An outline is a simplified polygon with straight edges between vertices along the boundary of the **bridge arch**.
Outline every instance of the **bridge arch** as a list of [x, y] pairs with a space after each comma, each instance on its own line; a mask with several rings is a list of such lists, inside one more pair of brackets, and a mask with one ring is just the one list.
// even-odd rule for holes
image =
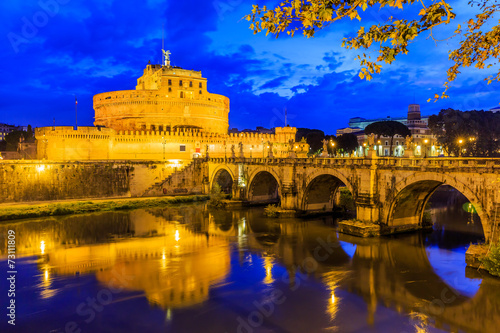
[[306, 178], [305, 182], [304, 191], [302, 191], [302, 196], [299, 200], [300, 204], [300, 209], [304, 211], [325, 210], [332, 210], [334, 202], [335, 195], [341, 186], [343, 185], [352, 193], [353, 199], [356, 194], [352, 185], [343, 174], [334, 169], [320, 169], [313, 172]]
[[248, 183], [246, 199], [250, 202], [255, 203], [265, 203], [278, 202], [281, 197], [281, 179], [277, 173], [271, 168], [257, 168], [249, 175], [249, 179]]
[[442, 185], [448, 185], [456, 189], [468, 199], [474, 207], [480, 219], [482, 225], [486, 240], [488, 240], [490, 235], [489, 222], [489, 216], [484, 210], [478, 197], [466, 184], [449, 175], [437, 173], [416, 173], [404, 179], [395, 185], [394, 189], [385, 202], [387, 212], [385, 222], [389, 227], [408, 224], [422, 224], [422, 220], [426, 205], [433, 193]]
[[220, 165], [213, 172], [210, 184], [210, 188], [213, 188], [214, 184], [218, 184], [223, 192], [227, 194], [232, 194], [232, 189], [235, 178], [233, 172], [230, 168], [225, 165]]

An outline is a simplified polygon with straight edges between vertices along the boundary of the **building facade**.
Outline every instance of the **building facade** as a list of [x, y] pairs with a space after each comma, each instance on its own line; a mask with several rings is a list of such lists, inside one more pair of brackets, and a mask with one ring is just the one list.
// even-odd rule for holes
[[18, 126], [1, 123], [0, 124], [0, 141], [4, 141], [6, 136], [10, 133], [14, 131], [27, 131], [28, 127], [26, 126]]
[[[437, 156], [442, 154], [442, 149], [436, 145], [436, 140], [428, 127], [428, 116], [421, 117], [420, 104], [410, 104], [408, 107], [407, 117], [367, 119], [359, 117], [349, 119], [349, 127], [337, 130], [337, 136], [348, 133], [352, 133], [357, 136], [359, 145], [356, 155], [361, 156], [366, 155], [369, 148], [376, 151], [379, 156], [403, 156], [405, 152], [410, 153], [415, 156]], [[392, 147], [391, 146], [391, 137], [379, 137], [370, 147], [369, 138], [364, 132], [365, 127], [379, 121], [397, 121], [402, 123], [407, 126], [412, 135], [411, 143], [401, 136], [397, 135], [394, 137]], [[411, 144], [411, 147], [407, 147], [407, 144]]]

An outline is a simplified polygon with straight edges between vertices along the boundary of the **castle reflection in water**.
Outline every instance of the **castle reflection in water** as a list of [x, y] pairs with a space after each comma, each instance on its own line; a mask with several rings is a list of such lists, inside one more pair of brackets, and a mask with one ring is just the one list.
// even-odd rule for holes
[[[94, 275], [99, 283], [106, 285], [111, 283], [117, 271], [132, 277], [124, 287], [130, 291], [143, 293], [152, 307], [159, 307], [170, 315], [170, 311], [202, 304], [210, 299], [210, 290], [229, 282], [234, 258], [239, 266], [248, 265], [257, 255], [258, 263], [250, 263], [261, 273], [250, 275], [254, 282], [271, 286], [279, 280], [286, 281], [292, 290], [306, 278], [318, 280], [328, 292], [321, 304], [330, 321], [335, 323], [343, 294], [350, 293], [362, 298], [367, 307], [365, 321], [372, 326], [380, 306], [415, 317], [415, 329], [425, 332], [427, 325], [471, 332], [493, 332], [500, 324], [500, 296], [498, 292], [500, 283], [496, 280], [467, 273], [468, 280], [476, 281], [477, 288], [457, 285], [438, 274], [439, 270], [432, 266], [425, 234], [366, 240], [337, 234], [331, 217], [308, 220], [283, 219], [277, 220], [263, 217], [261, 209], [210, 211], [203, 205], [187, 205], [179, 207], [158, 208], [125, 212], [114, 212], [26, 221], [0, 227], [2, 234], [11, 227], [16, 229], [19, 256], [36, 257], [38, 270], [41, 274], [40, 299], [50, 299], [59, 291], [53, 288], [52, 282], [55, 277]], [[6, 247], [3, 243], [1, 257], [6, 260]]]

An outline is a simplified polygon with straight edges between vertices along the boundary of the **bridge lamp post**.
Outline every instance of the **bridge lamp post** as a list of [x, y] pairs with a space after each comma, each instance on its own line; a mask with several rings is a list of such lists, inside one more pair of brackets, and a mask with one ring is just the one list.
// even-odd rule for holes
[[425, 139], [424, 142], [423, 149], [424, 147], [424, 158], [428, 157], [427, 156], [427, 145], [429, 141], [427, 140], [429, 139]]
[[476, 140], [475, 137], [469, 137], [469, 140], [471, 144], [471, 151], [473, 151], [473, 146], [472, 146], [474, 141]]
[[166, 142], [164, 138], [165, 137], [162, 137], [163, 153], [163, 161], [165, 161], [165, 146]]
[[462, 147], [461, 149], [463, 141], [464, 140], [460, 139], [458, 140], [459, 146], [459, 157], [463, 156], [462, 155]]
[[43, 159], [46, 160], [47, 158], [47, 154], [48, 138], [47, 140], [44, 133], [43, 138], [43, 140], [42, 141], [44, 146], [44, 150]]

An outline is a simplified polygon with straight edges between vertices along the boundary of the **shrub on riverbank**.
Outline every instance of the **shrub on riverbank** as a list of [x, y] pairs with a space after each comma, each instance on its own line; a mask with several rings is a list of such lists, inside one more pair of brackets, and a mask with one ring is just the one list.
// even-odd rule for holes
[[216, 183], [214, 183], [209, 198], [210, 198], [208, 203], [209, 207], [219, 209], [225, 208], [227, 203], [223, 200], [226, 198], [226, 194], [222, 192], [221, 187]]
[[167, 205], [200, 201], [205, 201], [210, 198], [205, 195], [195, 195], [191, 196], [167, 197], [145, 199], [132, 199], [124, 200], [124, 199], [104, 201], [89, 201], [50, 203], [50, 204], [28, 206], [10, 207], [0, 208], [0, 221], [4, 221], [29, 218], [49, 216], [57, 216], [75, 214], [89, 213], [99, 211], [112, 211], [134, 209], [140, 208], [157, 207]]
[[276, 205], [272, 205], [270, 204], [264, 208], [264, 214], [269, 217], [279, 217], [279, 212], [280, 208]]
[[499, 277], [500, 277], [500, 240], [497, 244], [493, 244], [488, 254], [484, 257], [480, 259], [479, 259], [482, 264], [487, 271], [492, 275]]
[[343, 187], [339, 188], [340, 193], [339, 206], [341, 207], [343, 211], [354, 211], [355, 209], [355, 204], [351, 193], [347, 188]]

